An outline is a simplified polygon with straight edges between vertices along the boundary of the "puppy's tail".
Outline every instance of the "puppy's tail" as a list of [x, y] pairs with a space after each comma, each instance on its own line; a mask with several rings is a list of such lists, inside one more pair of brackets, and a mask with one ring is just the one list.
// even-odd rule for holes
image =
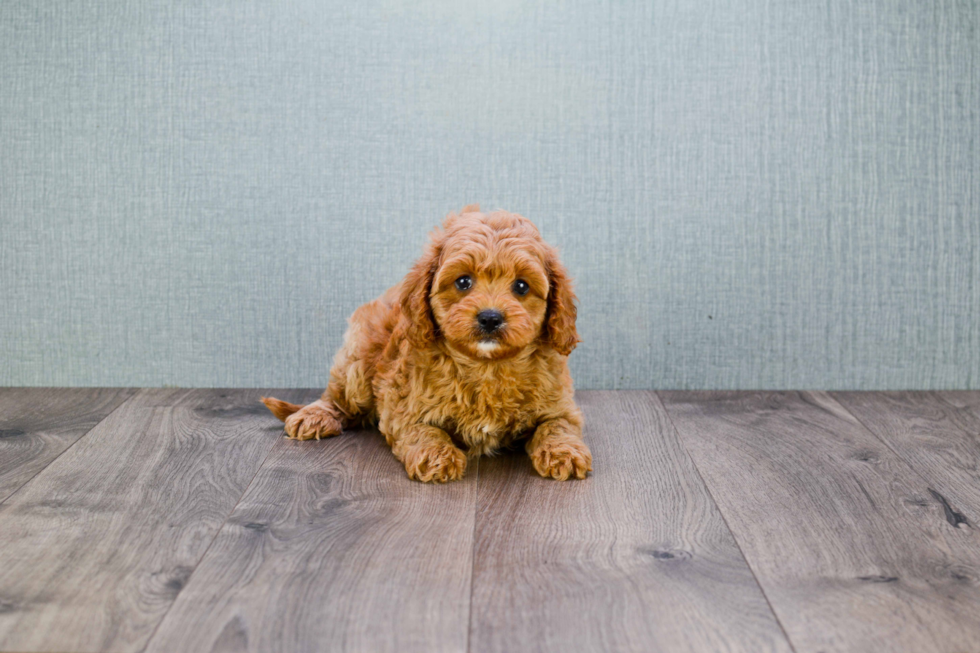
[[259, 400], [272, 412], [274, 416], [283, 421], [289, 416], [303, 408], [304, 406], [290, 403], [270, 397], [263, 397]]

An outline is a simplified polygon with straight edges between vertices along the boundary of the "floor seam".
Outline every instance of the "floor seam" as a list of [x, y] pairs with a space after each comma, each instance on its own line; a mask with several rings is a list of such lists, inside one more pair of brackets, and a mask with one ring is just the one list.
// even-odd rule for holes
[[680, 436], [680, 432], [661, 397], [659, 391], [652, 391], [675, 433], [678, 444], [688, 459], [722, 520], [747, 568], [750, 572], [772, 615], [784, 636], [787, 644], [794, 653], [798, 650], [795, 646], [756, 573], [744, 552], [722, 509], [702, 474], [694, 459], [690, 454]]
[[[872, 436], [876, 440], [880, 442], [890, 451], [895, 455], [899, 462], [912, 472], [914, 476], [919, 478], [925, 485], [927, 490], [931, 492], [935, 492], [935, 484], [914, 466], [896, 449], [886, 440], [880, 436], [873, 430], [849, 408], [835, 397], [833, 393], [828, 391], [825, 394], [855, 420], [859, 426]], [[970, 434], [958, 426], [953, 423], [952, 427], [969, 436]], [[876, 391], [867, 391], [874, 395], [879, 393]], [[972, 523], [967, 526], [973, 527]], [[941, 504], [939, 500], [933, 497]]]
[[470, 589], [468, 607], [466, 651], [470, 653], [471, 647], [473, 604], [475, 571], [476, 557], [476, 542], [477, 523], [479, 504], [480, 458], [476, 458], [476, 477], [474, 494], [473, 519], [471, 554]]
[[831, 399], [859, 424], [858, 425], [870, 434], [874, 438], [880, 442], [895, 455], [918, 476], [929, 485], [929, 481], [923, 477], [905, 461], [904, 457], [885, 440], [877, 435], [868, 425], [842, 402], [837, 399], [831, 391], [825, 394]]
[[124, 400], [73, 442], [61, 452], [41, 468], [33, 475], [4, 498], [0, 499], [0, 506], [25, 487], [39, 475], [59, 459], [79, 442], [86, 438], [97, 428], [114, 414], [135, 399], [141, 392], [144, 388], [137, 388], [135, 392], [129, 397]]
[[[195, 563], [192, 570], [164, 613], [154, 627], [145, 644], [140, 648], [141, 652], [146, 650], [157, 634], [162, 624], [178, 600], [180, 595], [190, 583], [194, 574], [222, 531], [248, 491], [252, 486], [258, 474], [264, 467], [268, 459], [281, 438], [273, 439], [271, 445], [251, 478], [234, 505], [219, 525], [207, 547]], [[263, 389], [264, 393], [270, 389]]]

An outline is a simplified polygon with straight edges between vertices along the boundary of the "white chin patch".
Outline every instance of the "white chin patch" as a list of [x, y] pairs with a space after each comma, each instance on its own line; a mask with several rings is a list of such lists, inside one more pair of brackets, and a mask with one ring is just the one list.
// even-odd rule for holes
[[483, 355], [488, 356], [500, 347], [499, 343], [495, 341], [482, 341], [477, 344], [477, 349], [479, 353]]

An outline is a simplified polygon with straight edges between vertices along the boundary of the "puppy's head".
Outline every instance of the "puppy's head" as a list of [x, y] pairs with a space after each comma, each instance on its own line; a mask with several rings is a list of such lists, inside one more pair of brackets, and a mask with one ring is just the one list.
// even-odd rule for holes
[[569, 354], [579, 340], [575, 325], [576, 311], [571, 283], [555, 249], [544, 242], [531, 221], [519, 215], [501, 211], [481, 213], [478, 206], [466, 206], [460, 214], [449, 214], [440, 230], [433, 232], [432, 241], [403, 282], [401, 293], [401, 310], [410, 318], [409, 337], [417, 346], [425, 346], [442, 337], [455, 349], [477, 359], [500, 359], [512, 356], [536, 343], [546, 343], [563, 355]]

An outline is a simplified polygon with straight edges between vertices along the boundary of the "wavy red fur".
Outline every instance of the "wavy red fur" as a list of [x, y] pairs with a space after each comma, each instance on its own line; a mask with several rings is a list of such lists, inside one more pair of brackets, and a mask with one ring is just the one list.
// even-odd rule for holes
[[[344, 426], [375, 422], [412, 479], [441, 482], [463, 477], [468, 457], [491, 453], [521, 438], [539, 474], [557, 479], [584, 478], [591, 469], [591, 454], [582, 439], [582, 416], [576, 404], [566, 358], [577, 344], [575, 296], [570, 279], [555, 249], [542, 240], [536, 227], [525, 217], [502, 210], [484, 214], [473, 204], [458, 214], [450, 214], [402, 282], [354, 312], [330, 373], [330, 383], [319, 401], [304, 407], [265, 397], [262, 401], [284, 422], [288, 436], [302, 440], [337, 435]], [[482, 331], [476, 316], [487, 309], [499, 313], [504, 323], [493, 332]], [[471, 285], [462, 290], [456, 281], [465, 276]], [[525, 292], [516, 291], [518, 279], [526, 285]]]

